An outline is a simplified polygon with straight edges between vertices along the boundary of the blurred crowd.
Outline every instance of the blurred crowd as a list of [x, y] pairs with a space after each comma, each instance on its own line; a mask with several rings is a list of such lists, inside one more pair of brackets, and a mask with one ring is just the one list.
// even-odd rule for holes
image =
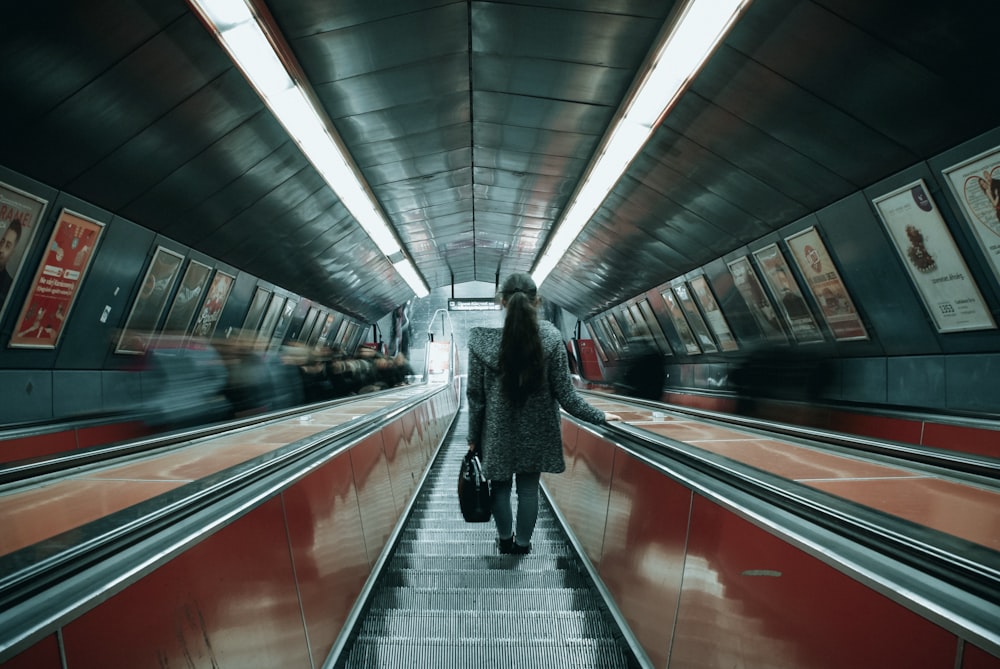
[[404, 385], [412, 378], [413, 370], [403, 356], [388, 357], [368, 346], [362, 346], [352, 356], [337, 347], [309, 347], [294, 342], [275, 350], [267, 350], [257, 342], [236, 336], [225, 339], [208, 339], [160, 337], [147, 351], [140, 369], [143, 373], [143, 418], [150, 426], [161, 428], [184, 427], [257, 414]]

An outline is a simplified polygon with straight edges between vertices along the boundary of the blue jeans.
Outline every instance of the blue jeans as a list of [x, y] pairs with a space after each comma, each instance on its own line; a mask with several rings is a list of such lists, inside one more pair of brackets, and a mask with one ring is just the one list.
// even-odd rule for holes
[[[540, 474], [536, 472], [530, 473], [516, 473], [513, 480], [491, 481], [492, 491], [492, 510], [499, 537], [507, 540], [513, 535], [520, 546], [529, 546], [537, 518]], [[516, 533], [514, 533], [511, 500], [511, 492], [515, 480], [518, 502], [517, 506]]]

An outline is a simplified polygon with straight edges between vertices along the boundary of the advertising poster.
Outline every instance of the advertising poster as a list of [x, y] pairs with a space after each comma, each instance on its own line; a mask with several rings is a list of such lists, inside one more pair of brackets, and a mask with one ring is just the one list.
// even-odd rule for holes
[[324, 323], [328, 317], [326, 311], [321, 309], [318, 314], [314, 324], [307, 336], [306, 341], [309, 346], [315, 346], [319, 341], [321, 333], [324, 327]]
[[671, 286], [681, 308], [687, 317], [691, 329], [704, 352], [715, 352], [719, 350], [709, 330], [690, 293], [686, 284], [680, 283]]
[[1000, 146], [947, 169], [943, 173], [959, 204], [966, 220], [972, 229], [976, 240], [987, 259], [996, 278], [1000, 282]]
[[271, 297], [271, 293], [268, 289], [257, 286], [250, 301], [250, 307], [247, 311], [246, 318], [243, 319], [243, 331], [240, 336], [244, 339], [248, 339], [253, 340], [257, 335], [257, 329], [260, 325], [260, 321], [264, 316], [264, 311], [267, 307], [267, 302]]
[[290, 298], [285, 301], [284, 306], [280, 314], [272, 336], [272, 340], [268, 346], [269, 351], [283, 342], [288, 329], [290, 325], [292, 316], [298, 303], [298, 302]]
[[82, 282], [88, 269], [104, 225], [64, 209], [60, 214], [19, 315], [9, 345], [11, 347], [38, 348], [54, 348], [57, 344]]
[[778, 307], [789, 327], [795, 340], [800, 343], [823, 342], [823, 336], [783, 255], [775, 243], [754, 252], [754, 256], [760, 265], [764, 279], [777, 301]]
[[620, 343], [617, 341], [616, 336], [609, 323], [609, 316], [606, 314], [599, 317], [598, 322], [600, 334], [603, 338], [604, 345], [612, 360], [616, 360], [620, 359]]
[[702, 311], [705, 321], [719, 343], [720, 348], [724, 351], [738, 350], [739, 346], [729, 326], [727, 321], [716, 300], [704, 276], [697, 276], [689, 281], [690, 287]]
[[285, 297], [280, 295], [274, 295], [271, 299], [257, 335], [257, 341], [264, 341], [269, 340], [274, 331], [276, 325], [284, 307]]
[[595, 340], [599, 343], [600, 347], [606, 354], [605, 361], [609, 359], [614, 360], [620, 359], [614, 348], [614, 344], [603, 316], [593, 320], [594, 328], [591, 330]]
[[335, 318], [335, 313], [330, 313], [326, 318], [322, 326], [318, 339], [318, 343], [322, 345], [328, 345], [330, 336]]
[[940, 333], [995, 328], [995, 323], [950, 233], [923, 180], [919, 180], [874, 200], [877, 211], [925, 306], [937, 329]]
[[835, 266], [816, 228], [812, 227], [785, 239], [794, 259], [805, 279], [809, 288], [820, 307], [823, 316], [835, 339], [843, 341], [868, 339], [868, 334]]
[[23, 265], [23, 260], [31, 245], [46, 206], [46, 201], [16, 189], [4, 183], [0, 183], [0, 317], [4, 314], [11, 291], [18, 278]]
[[701, 349], [674, 294], [669, 288], [660, 293], [667, 307], [667, 313], [675, 329], [685, 348], [685, 352], [692, 355], [701, 353]]
[[192, 335], [198, 337], [211, 337], [214, 333], [223, 308], [229, 296], [235, 277], [221, 272], [217, 272], [211, 283], [206, 297], [192, 331]]
[[309, 339], [319, 315], [319, 309], [315, 307], [310, 307], [305, 318], [298, 334], [297, 341], [305, 343], [309, 343]]
[[182, 255], [162, 247], [158, 247], [140, 285], [140, 289], [134, 301], [114, 353], [141, 354], [145, 352], [176, 280], [183, 260]]
[[162, 330], [163, 334], [171, 334], [186, 335], [212, 272], [209, 266], [193, 260], [188, 265], [172, 303]]
[[667, 356], [673, 356], [673, 351], [653, 311], [648, 299], [644, 299], [637, 303], [647, 325], [661, 353]]
[[[596, 320], [592, 320], [586, 323], [587, 330], [590, 334], [594, 349], [603, 362], [607, 362], [609, 358], [605, 351], [597, 331], [598, 327]], [[581, 346], [583, 341], [586, 341], [581, 339]]]
[[727, 263], [737, 290], [743, 298], [752, 316], [766, 339], [777, 342], [787, 343], [787, 337], [782, 327], [773, 304], [767, 295], [753, 267], [746, 256]]

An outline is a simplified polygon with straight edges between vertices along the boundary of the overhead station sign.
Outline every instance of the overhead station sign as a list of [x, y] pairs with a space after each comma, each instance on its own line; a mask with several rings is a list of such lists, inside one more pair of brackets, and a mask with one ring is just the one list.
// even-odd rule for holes
[[491, 298], [453, 298], [448, 300], [448, 311], [495, 311], [501, 309], [501, 305]]

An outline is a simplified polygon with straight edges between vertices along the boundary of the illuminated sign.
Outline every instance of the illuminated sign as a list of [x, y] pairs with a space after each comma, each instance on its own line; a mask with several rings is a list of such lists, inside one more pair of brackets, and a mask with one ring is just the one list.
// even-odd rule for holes
[[486, 311], [501, 310], [501, 305], [491, 298], [454, 298], [448, 300], [448, 311]]

